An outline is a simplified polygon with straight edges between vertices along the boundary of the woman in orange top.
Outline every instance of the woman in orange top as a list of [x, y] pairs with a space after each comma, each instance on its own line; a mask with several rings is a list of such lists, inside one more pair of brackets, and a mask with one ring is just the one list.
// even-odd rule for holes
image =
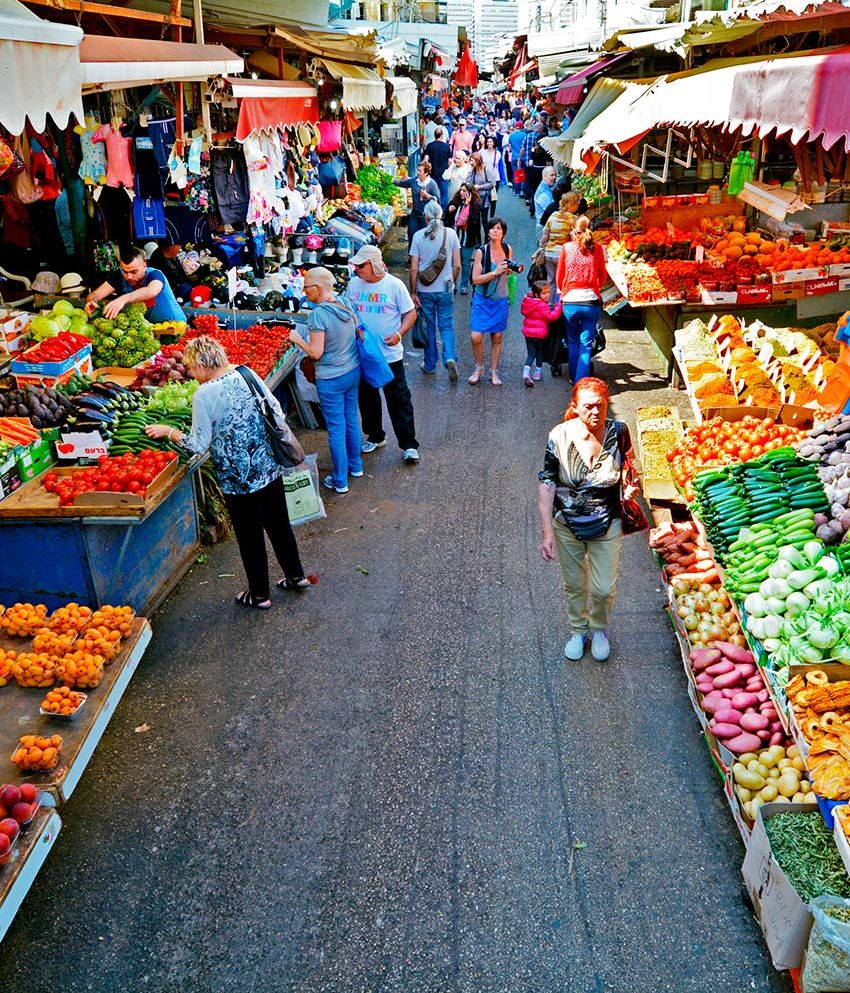
[[562, 247], [556, 274], [556, 283], [560, 294], [567, 331], [569, 372], [571, 380], [574, 384], [589, 374], [592, 349], [601, 312], [601, 289], [607, 279], [607, 272], [603, 249], [594, 242], [588, 218], [583, 216], [578, 219], [573, 230], [572, 239]]

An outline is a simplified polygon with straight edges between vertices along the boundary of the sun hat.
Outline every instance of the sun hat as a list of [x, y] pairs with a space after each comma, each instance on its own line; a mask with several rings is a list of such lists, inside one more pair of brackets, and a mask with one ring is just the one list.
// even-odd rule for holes
[[368, 262], [372, 263], [373, 269], [376, 274], [385, 272], [386, 268], [381, 251], [377, 246], [363, 245], [358, 251], [349, 261], [349, 265], [360, 265]]
[[57, 273], [45, 270], [38, 273], [32, 283], [32, 288], [35, 292], [43, 294], [54, 294], [59, 291], [61, 284], [60, 279]]
[[59, 280], [59, 291], [64, 294], [79, 295], [85, 288], [81, 275], [75, 272], [70, 272], [63, 275]]

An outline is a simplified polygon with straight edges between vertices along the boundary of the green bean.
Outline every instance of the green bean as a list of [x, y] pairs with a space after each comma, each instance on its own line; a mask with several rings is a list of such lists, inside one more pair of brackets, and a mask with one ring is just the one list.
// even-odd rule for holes
[[765, 828], [774, 856], [803, 902], [808, 903], [815, 898], [826, 893], [850, 899], [850, 880], [831, 833], [817, 811], [802, 811], [777, 814], [765, 821]]

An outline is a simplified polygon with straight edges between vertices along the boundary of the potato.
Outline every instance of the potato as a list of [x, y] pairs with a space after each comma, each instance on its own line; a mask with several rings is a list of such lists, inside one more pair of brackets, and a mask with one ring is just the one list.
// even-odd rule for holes
[[765, 778], [755, 772], [748, 770], [743, 771], [736, 776], [736, 780], [739, 784], [752, 791], [760, 791], [766, 784]]
[[[758, 759], [761, 764], [769, 770], [774, 769], [778, 760], [778, 758], [771, 748], [761, 752]], [[784, 756], [784, 749], [783, 751], [783, 758]]]
[[772, 802], [778, 794], [777, 786], [773, 783], [768, 783], [759, 793], [758, 795], [765, 803]]
[[764, 805], [764, 802], [759, 796], [755, 796], [750, 802], [750, 815], [753, 820], [755, 820], [759, 808]]
[[792, 766], [792, 760], [788, 757], [781, 759], [777, 762], [777, 767], [781, 772]]
[[763, 765], [760, 762], [756, 761], [747, 764], [748, 770], [756, 773], [764, 778], [767, 778], [769, 772], [768, 768]]
[[804, 779], [800, 784], [800, 790], [804, 795], [808, 796], [812, 791], [812, 786], [809, 781]]
[[780, 777], [780, 770], [775, 767], [768, 769], [768, 778], [774, 780], [778, 780]]
[[801, 773], [805, 772], [806, 768], [805, 764], [802, 758], [798, 755], [792, 759], [792, 763], [793, 767]]
[[799, 789], [799, 779], [791, 774], [787, 773], [780, 777], [777, 785], [780, 794], [787, 798], [792, 797]]
[[798, 747], [795, 745], [790, 745], [786, 752], [787, 757], [792, 759], [795, 758], [800, 757], [800, 753]]
[[753, 752], [748, 752], [743, 754], [739, 757], [738, 761], [745, 766], [751, 761], [758, 760], [758, 755]]
[[753, 795], [750, 790], [740, 785], [735, 785], [735, 792], [739, 800], [743, 803], [745, 803], [751, 800]]
[[793, 803], [803, 803], [808, 802], [807, 797], [804, 793], [798, 792], [793, 795], [792, 800]]
[[773, 802], [778, 803], [790, 803], [790, 798], [786, 796], [779, 794]]

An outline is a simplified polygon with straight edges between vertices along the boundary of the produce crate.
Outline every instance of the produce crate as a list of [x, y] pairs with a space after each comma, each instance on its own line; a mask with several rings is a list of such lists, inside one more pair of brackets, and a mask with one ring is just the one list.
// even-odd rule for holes
[[103, 367], [93, 370], [90, 374], [93, 380], [98, 381], [111, 382], [121, 386], [128, 387], [135, 381], [138, 375], [138, 370], [133, 368], [113, 367]]
[[43, 438], [41, 440], [23, 448], [17, 449], [17, 464], [22, 483], [26, 483], [32, 480], [54, 464], [55, 460], [53, 441]]
[[833, 830], [836, 843], [838, 849], [848, 873], [850, 873], [850, 840], [846, 835], [842, 825], [846, 825], [850, 826], [850, 805], [845, 804], [835, 809], [833, 823]]
[[[825, 662], [811, 665], [791, 665], [788, 670], [788, 682], [797, 675], [805, 677], [806, 674], [815, 670], [820, 670], [825, 674], [829, 683], [850, 680], [850, 667], [841, 663], [833, 662]], [[804, 737], [795, 712], [789, 700], [787, 706], [790, 732], [805, 762], [807, 760], [810, 746], [808, 740]]]
[[745, 846], [749, 843], [752, 830], [752, 824], [746, 816], [734, 788], [735, 784], [734, 777], [730, 769], [724, 774], [724, 795], [730, 808], [732, 816], [741, 836]]
[[17, 353], [23, 345], [23, 338], [27, 331], [28, 326], [34, 314], [27, 312], [11, 310], [0, 311], [0, 346], [9, 353]]
[[76, 369], [82, 372], [91, 371], [91, 359], [92, 347], [90, 343], [61, 362], [35, 362], [27, 361], [27, 352], [23, 353], [12, 361], [11, 368], [12, 373], [28, 376], [51, 377], [58, 377]]
[[11, 452], [4, 462], [0, 462], [0, 501], [4, 500], [20, 487], [22, 483], [20, 472], [15, 454]]
[[[769, 803], [759, 809], [745, 857], [742, 870], [744, 880], [774, 964], [777, 969], [799, 968], [813, 922], [812, 915], [773, 856], [764, 825], [772, 816], [789, 812], [789, 804]], [[793, 804], [794, 813], [817, 811], [817, 803]]]

